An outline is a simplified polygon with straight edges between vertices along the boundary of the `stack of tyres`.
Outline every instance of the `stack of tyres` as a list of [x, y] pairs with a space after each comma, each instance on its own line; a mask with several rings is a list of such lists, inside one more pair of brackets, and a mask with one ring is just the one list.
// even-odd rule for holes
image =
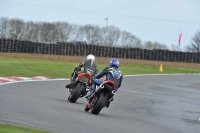
[[147, 49], [143, 49], [144, 52], [143, 57], [144, 55], [144, 60], [149, 60], [148, 54], [148, 50]]
[[119, 48], [119, 54], [118, 58], [122, 58], [122, 48]]
[[0, 38], [0, 52], [3, 52], [3, 40], [4, 39]]
[[122, 53], [122, 58], [126, 58], [126, 48], [123, 48]]
[[73, 46], [74, 44], [73, 43], [69, 43], [68, 49], [69, 51], [69, 55], [72, 55], [73, 53]]
[[126, 48], [126, 59], [130, 59], [130, 48]]
[[2, 50], [2, 52], [6, 52], [7, 50], [7, 39], [3, 39]]
[[134, 48], [132, 50], [132, 59], [137, 59], [137, 50], [138, 49]]
[[81, 52], [81, 45], [77, 44], [73, 45], [75, 46], [75, 55], [78, 56], [82, 54], [80, 54]]
[[140, 55], [141, 57], [140, 51], [141, 53], [140, 48], [136, 48], [136, 59], [140, 60], [141, 59]]

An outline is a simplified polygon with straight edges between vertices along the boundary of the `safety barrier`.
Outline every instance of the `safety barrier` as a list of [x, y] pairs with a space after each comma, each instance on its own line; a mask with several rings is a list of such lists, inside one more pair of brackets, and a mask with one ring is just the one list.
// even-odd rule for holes
[[62, 42], [57, 42], [56, 44], [46, 43], [42, 43], [26, 41], [18, 40], [14, 39], [0, 39], [0, 52], [13, 53], [25, 53], [46, 54], [61, 55], [80, 56], [84, 56], [91, 53], [92, 54], [99, 57], [104, 57], [123, 58], [128, 59], [149, 60], [157, 61], [178, 62], [200, 63], [200, 56], [198, 53], [184, 52], [178, 51], [160, 50], [156, 49], [154, 50], [150, 50], [138, 48], [132, 48], [112, 47], [96, 45], [78, 44], [77, 44]]

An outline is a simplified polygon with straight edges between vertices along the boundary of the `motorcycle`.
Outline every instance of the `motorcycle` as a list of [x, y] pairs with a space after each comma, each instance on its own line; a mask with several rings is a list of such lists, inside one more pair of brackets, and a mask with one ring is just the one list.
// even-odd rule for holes
[[89, 101], [85, 108], [85, 112], [86, 110], [87, 112], [91, 109], [92, 114], [97, 114], [95, 115], [99, 114], [102, 109], [103, 108], [104, 108], [109, 101], [109, 100], [115, 93], [114, 88], [115, 90], [116, 86], [114, 82], [110, 80], [106, 80], [108, 81], [104, 81], [100, 86], [96, 86], [96, 89], [94, 93], [89, 97], [88, 101]]
[[75, 84], [73, 88], [71, 94], [72, 92], [72, 95], [68, 97], [68, 99], [71, 103], [75, 103], [76, 102], [78, 98], [84, 97], [88, 92], [90, 89], [90, 87], [92, 80], [91, 74], [88, 72], [81, 72], [83, 73], [79, 73], [75, 81]]

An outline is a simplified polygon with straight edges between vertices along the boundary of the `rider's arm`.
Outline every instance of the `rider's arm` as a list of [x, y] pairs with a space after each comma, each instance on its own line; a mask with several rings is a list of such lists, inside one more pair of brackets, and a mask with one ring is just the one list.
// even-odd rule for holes
[[81, 62], [81, 63], [76, 66], [75, 65], [74, 71], [81, 71], [81, 68], [84, 64], [84, 62]]
[[95, 75], [95, 79], [96, 77], [98, 79], [107, 74], [107, 66], [104, 70]]
[[96, 67], [94, 74], [97, 74], [98, 71], [98, 67]]
[[84, 63], [85, 62], [81, 62], [79, 65], [79, 67], [83, 67]]

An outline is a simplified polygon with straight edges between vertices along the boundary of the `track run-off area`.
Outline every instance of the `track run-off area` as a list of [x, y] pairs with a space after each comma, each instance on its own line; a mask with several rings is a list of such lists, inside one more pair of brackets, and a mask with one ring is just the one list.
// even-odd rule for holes
[[78, 99], [76, 103], [70, 103], [67, 99], [69, 93], [65, 86], [69, 81], [69, 79], [63, 79], [23, 80], [12, 82], [0, 83], [0, 122], [29, 127], [50, 131], [57, 133], [76, 133], [80, 132], [87, 133], [153, 133], [200, 133], [200, 74], [153, 74], [151, 75], [128, 75], [124, 76], [123, 82], [121, 87], [116, 94], [113, 101], [111, 103], [109, 108], [103, 108], [99, 115], [94, 115], [90, 112], [85, 112], [84, 109], [87, 102], [85, 98]]

